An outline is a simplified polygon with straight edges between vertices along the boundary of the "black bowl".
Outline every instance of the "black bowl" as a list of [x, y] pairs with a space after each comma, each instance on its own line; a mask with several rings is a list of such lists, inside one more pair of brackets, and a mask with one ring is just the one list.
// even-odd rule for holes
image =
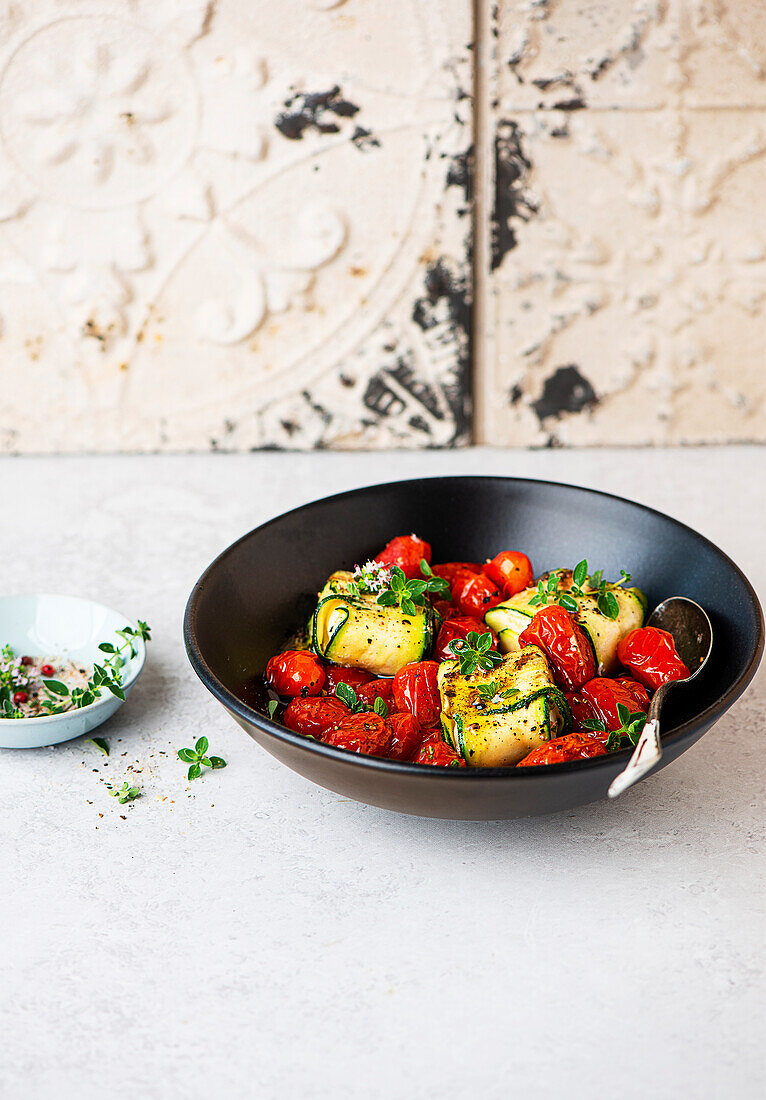
[[587, 558], [592, 568], [604, 568], [606, 577], [617, 577], [624, 566], [648, 596], [650, 608], [674, 593], [689, 596], [706, 608], [714, 628], [714, 648], [705, 670], [692, 685], [675, 689], [663, 710], [664, 767], [700, 738], [740, 696], [755, 673], [763, 648], [763, 616], [754, 590], [739, 568], [717, 547], [690, 528], [654, 510], [606, 493], [543, 481], [488, 477], [446, 477], [390, 483], [347, 492], [295, 509], [251, 531], [221, 554], [202, 575], [189, 598], [183, 628], [191, 665], [205, 685], [255, 741], [289, 767], [322, 786], [359, 801], [415, 815], [460, 819], [506, 819], [563, 810], [605, 797], [609, 784], [629, 759], [626, 751], [580, 762], [543, 767], [456, 770], [401, 763], [347, 752], [296, 735], [247, 705], [246, 683], [309, 615], [315, 595], [331, 572], [367, 560], [395, 535], [415, 531], [432, 543], [434, 560], [482, 560], [508, 547], [528, 552], [538, 573]]

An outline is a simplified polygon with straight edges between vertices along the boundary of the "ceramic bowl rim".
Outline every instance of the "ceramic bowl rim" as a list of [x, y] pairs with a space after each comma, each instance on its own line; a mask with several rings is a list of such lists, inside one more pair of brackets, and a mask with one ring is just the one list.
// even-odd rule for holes
[[[25, 728], [34, 725], [53, 724], [65, 719], [71, 719], [73, 715], [90, 713], [114, 700], [120, 703], [125, 702], [108, 692], [84, 707], [54, 715], [42, 715], [22, 719], [0, 718], [0, 724], [18, 726], [19, 722], [23, 722]], [[75, 600], [107, 612], [125, 620], [126, 624], [136, 630], [137, 625], [133, 620], [105, 604], [87, 597], [62, 593], [38, 592], [20, 592], [16, 593], [3, 593], [0, 597], [0, 608], [4, 600], [23, 599], [58, 599]], [[144, 668], [146, 657], [146, 646], [143, 639], [139, 638], [136, 641], [137, 651], [136, 658], [130, 660], [136, 662], [129, 675], [121, 685], [124, 693], [131, 688]]]
[[425, 485], [446, 481], [515, 483], [544, 486], [590, 494], [628, 505], [672, 524], [713, 549], [742, 581], [758, 621], [757, 639], [747, 666], [727, 691], [696, 716], [676, 727], [662, 737], [663, 743], [674, 744], [692, 737], [701, 726], [708, 728], [724, 714], [746, 689], [756, 672], [764, 650], [764, 615], [757, 595], [750, 581], [739, 567], [721, 548], [692, 527], [652, 507], [611, 492], [545, 479], [493, 475], [469, 474], [403, 479], [360, 486], [298, 505], [254, 527], [225, 548], [205, 569], [193, 587], [186, 606], [183, 623], [183, 635], [188, 658], [196, 674], [211, 694], [231, 712], [272, 737], [304, 751], [387, 772], [431, 777], [435, 781], [446, 773], [463, 776], [462, 782], [506, 778], [522, 782], [537, 779], [542, 775], [558, 775], [587, 768], [598, 769], [629, 759], [633, 750], [627, 749], [579, 761], [519, 768], [512, 766], [485, 768], [441, 768], [355, 753], [306, 738], [283, 727], [243, 702], [220, 681], [205, 660], [197, 641], [195, 623], [198, 603], [208, 579], [217, 566], [246, 540], [291, 515], [366, 492], [403, 486]]

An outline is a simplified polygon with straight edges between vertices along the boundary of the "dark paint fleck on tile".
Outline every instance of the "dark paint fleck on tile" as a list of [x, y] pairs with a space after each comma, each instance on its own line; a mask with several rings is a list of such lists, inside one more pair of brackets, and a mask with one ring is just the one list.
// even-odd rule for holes
[[575, 364], [560, 367], [545, 380], [541, 396], [531, 406], [541, 422], [549, 418], [558, 418], [564, 413], [577, 413], [586, 408], [591, 408], [598, 404], [598, 398], [591, 384], [580, 372]]
[[340, 87], [336, 85], [324, 93], [297, 92], [284, 102], [284, 111], [279, 114], [275, 120], [275, 127], [289, 140], [301, 140], [307, 131], [313, 130], [322, 134], [333, 134], [341, 131], [336, 119], [353, 117], [359, 110], [358, 106], [343, 98]]
[[366, 152], [374, 148], [381, 148], [381, 140], [369, 130], [358, 125], [351, 136], [351, 140], [355, 147], [361, 151]]
[[506, 254], [517, 246], [517, 237], [511, 220], [527, 222], [537, 213], [538, 207], [526, 192], [526, 182], [532, 166], [522, 147], [522, 132], [516, 122], [508, 119], [497, 122], [494, 145], [495, 165], [495, 189], [491, 231], [491, 270], [496, 270], [501, 264]]

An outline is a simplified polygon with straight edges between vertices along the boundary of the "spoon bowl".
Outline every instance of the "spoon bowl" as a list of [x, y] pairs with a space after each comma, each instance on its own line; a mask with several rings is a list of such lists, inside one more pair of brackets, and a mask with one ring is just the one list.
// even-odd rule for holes
[[668, 631], [673, 637], [677, 652], [691, 673], [685, 681], [674, 681], [674, 683], [687, 682], [695, 677], [701, 671], [711, 652], [713, 641], [712, 625], [707, 614], [699, 604], [685, 596], [673, 596], [661, 602], [648, 618], [646, 625]]
[[615, 798], [644, 776], [660, 761], [662, 754], [659, 721], [661, 708], [669, 692], [676, 686], [689, 683], [702, 671], [712, 651], [713, 633], [709, 617], [701, 606], [687, 597], [673, 596], [661, 602], [648, 618], [646, 625], [664, 630], [672, 635], [678, 653], [690, 673], [688, 677], [661, 685], [654, 694], [644, 727], [629, 762], [611, 783], [608, 792], [610, 798]]

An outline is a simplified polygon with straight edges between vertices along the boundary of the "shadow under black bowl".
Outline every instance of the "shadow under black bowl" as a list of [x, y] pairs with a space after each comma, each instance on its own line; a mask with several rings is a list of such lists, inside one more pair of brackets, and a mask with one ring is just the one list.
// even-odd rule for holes
[[248, 706], [246, 684], [309, 616], [316, 594], [332, 571], [367, 560], [395, 535], [415, 531], [432, 544], [434, 561], [483, 560], [504, 549], [521, 549], [530, 555], [537, 574], [587, 558], [592, 569], [603, 568], [607, 577], [616, 578], [623, 566], [648, 596], [650, 608], [672, 594], [690, 596], [707, 610], [714, 628], [714, 648], [707, 667], [693, 685], [673, 691], [663, 711], [664, 767], [700, 738], [736, 700], [753, 677], [763, 650], [763, 614], [753, 588], [738, 567], [710, 541], [672, 518], [622, 498], [582, 488], [534, 480], [488, 477], [446, 477], [389, 483], [344, 493], [295, 509], [250, 532], [222, 553], [205, 571], [190, 596], [183, 625], [189, 661], [205, 685], [255, 741], [286, 765], [318, 784], [359, 801], [415, 815], [460, 819], [503, 819], [559, 811], [602, 798], [630, 754], [621, 752], [580, 762], [535, 768], [442, 769], [358, 755], [302, 738]]

